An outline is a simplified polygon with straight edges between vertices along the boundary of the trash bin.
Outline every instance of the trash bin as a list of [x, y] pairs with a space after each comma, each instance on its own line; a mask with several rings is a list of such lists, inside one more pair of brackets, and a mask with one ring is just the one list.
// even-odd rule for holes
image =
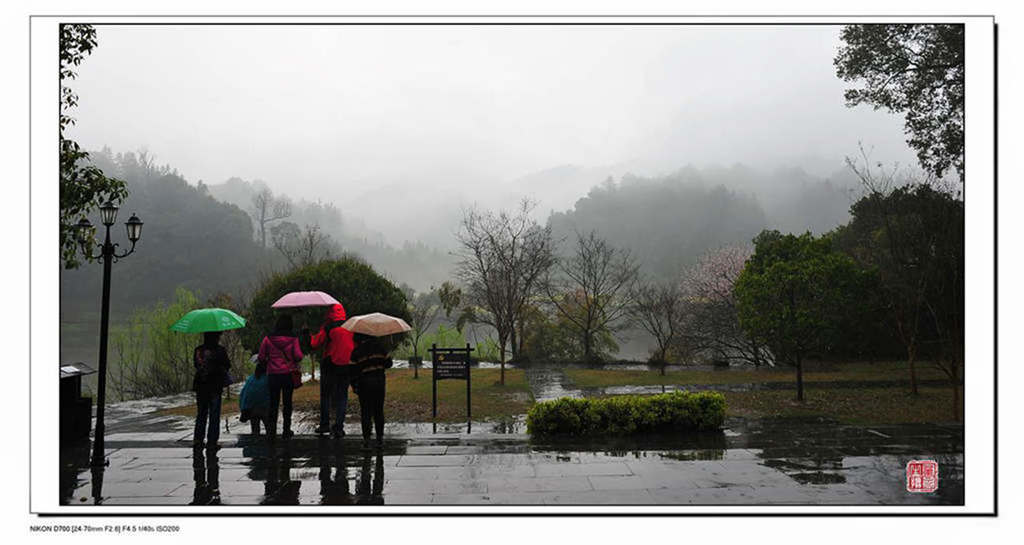
[[60, 370], [59, 412], [60, 424], [60, 441], [75, 441], [88, 438], [91, 429], [92, 409], [92, 398], [82, 396], [82, 377], [97, 372], [83, 363], [78, 362], [71, 364], [61, 364]]

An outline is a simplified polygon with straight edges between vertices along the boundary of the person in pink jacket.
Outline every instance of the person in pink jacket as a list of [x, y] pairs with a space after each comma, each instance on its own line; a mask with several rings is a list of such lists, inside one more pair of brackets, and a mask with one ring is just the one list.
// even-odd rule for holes
[[259, 359], [267, 363], [268, 387], [270, 395], [270, 402], [267, 431], [269, 440], [274, 440], [276, 436], [278, 407], [282, 408], [282, 439], [289, 439], [293, 434], [291, 426], [293, 382], [292, 371], [299, 369], [299, 363], [303, 358], [298, 339], [292, 331], [293, 325], [292, 318], [288, 315], [282, 315], [277, 320], [274, 331], [262, 340], [259, 350]]

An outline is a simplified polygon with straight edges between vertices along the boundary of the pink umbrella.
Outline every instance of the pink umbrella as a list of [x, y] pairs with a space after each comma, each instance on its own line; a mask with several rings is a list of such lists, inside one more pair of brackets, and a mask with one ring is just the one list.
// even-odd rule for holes
[[285, 295], [276, 301], [271, 308], [285, 308], [298, 307], [321, 306], [329, 306], [341, 303], [326, 293], [319, 291], [304, 291], [300, 292], [292, 292]]

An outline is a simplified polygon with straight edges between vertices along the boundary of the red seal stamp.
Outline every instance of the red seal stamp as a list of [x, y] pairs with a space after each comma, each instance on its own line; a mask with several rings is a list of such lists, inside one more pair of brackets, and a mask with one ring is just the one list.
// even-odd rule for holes
[[912, 460], [907, 463], [906, 470], [906, 487], [908, 492], [917, 493], [927, 493], [934, 492], [938, 487], [938, 464], [933, 460]]

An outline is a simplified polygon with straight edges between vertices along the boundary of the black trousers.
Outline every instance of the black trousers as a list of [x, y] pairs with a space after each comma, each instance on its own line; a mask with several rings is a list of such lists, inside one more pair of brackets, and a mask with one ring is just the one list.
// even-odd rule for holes
[[276, 435], [278, 410], [280, 405], [282, 416], [282, 430], [287, 432], [291, 431], [291, 419], [293, 406], [292, 402], [293, 386], [292, 377], [290, 373], [282, 374], [268, 374], [268, 387], [270, 395], [270, 406], [267, 421], [267, 433], [272, 437]]
[[335, 416], [335, 423], [332, 429], [336, 431], [343, 431], [348, 399], [348, 391], [350, 383], [348, 366], [335, 366], [329, 360], [321, 363], [320, 398], [320, 428], [327, 429], [330, 425], [330, 408], [334, 406]]
[[362, 430], [363, 437], [368, 440], [371, 435], [371, 427], [375, 428], [378, 440], [383, 440], [384, 420], [385, 376], [383, 369], [362, 374], [358, 379], [358, 384]]

